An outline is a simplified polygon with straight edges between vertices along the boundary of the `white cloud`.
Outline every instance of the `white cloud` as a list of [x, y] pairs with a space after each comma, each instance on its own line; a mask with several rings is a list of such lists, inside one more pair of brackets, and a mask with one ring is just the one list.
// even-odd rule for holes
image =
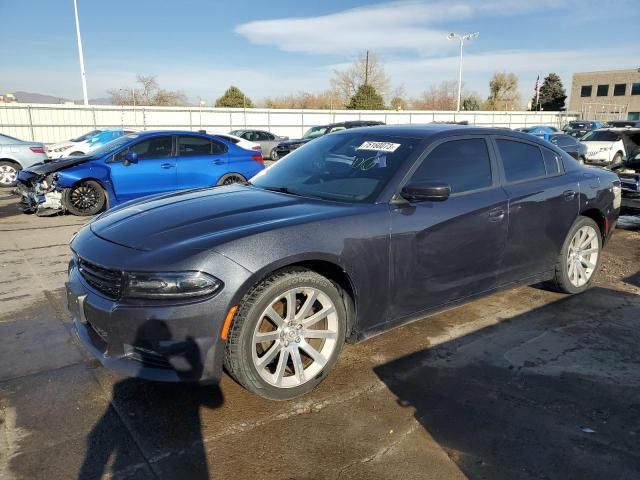
[[274, 46], [284, 51], [317, 54], [342, 54], [369, 49], [380, 51], [389, 50], [409, 50], [418, 51], [422, 54], [438, 54], [445, 47], [453, 47], [446, 37], [448, 30], [437, 26], [466, 19], [480, 15], [518, 15], [532, 10], [560, 8], [566, 5], [563, 1], [540, 0], [533, 2], [518, 0], [488, 1], [469, 0], [439, 1], [428, 1], [404, 0], [364, 7], [354, 8], [331, 14], [313, 17], [297, 17], [247, 22], [236, 27], [235, 32], [245, 36], [251, 43]]

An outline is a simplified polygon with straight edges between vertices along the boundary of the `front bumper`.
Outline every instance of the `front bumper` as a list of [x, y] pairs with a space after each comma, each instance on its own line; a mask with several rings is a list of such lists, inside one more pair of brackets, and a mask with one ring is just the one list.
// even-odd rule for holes
[[622, 195], [621, 204], [622, 208], [626, 208], [634, 210], [640, 210], [640, 194], [636, 194], [632, 196], [623, 191]]
[[591, 157], [588, 153], [585, 157], [585, 163], [592, 165], [603, 166], [609, 165], [611, 163], [611, 159], [609, 157], [608, 153], [600, 154], [591, 155]]

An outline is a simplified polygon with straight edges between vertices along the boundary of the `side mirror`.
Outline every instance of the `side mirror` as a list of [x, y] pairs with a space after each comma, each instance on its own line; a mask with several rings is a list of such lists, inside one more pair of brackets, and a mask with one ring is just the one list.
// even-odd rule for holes
[[409, 201], [444, 201], [450, 197], [451, 189], [448, 184], [441, 182], [431, 182], [425, 181], [423, 182], [416, 182], [407, 184], [401, 191], [401, 196]]
[[137, 163], [138, 161], [138, 154], [135, 152], [128, 152], [124, 155], [123, 160], [123, 165], [128, 166], [133, 163]]

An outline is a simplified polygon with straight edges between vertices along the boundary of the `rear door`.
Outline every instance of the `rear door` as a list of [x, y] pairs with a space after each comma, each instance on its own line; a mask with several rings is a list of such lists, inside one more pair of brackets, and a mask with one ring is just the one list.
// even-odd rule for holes
[[427, 201], [391, 206], [391, 252], [393, 305], [394, 316], [400, 317], [427, 310], [491, 289], [495, 286], [507, 235], [507, 196], [499, 184], [496, 162], [492, 159], [490, 145], [483, 136], [467, 136], [443, 142], [435, 146], [411, 176], [411, 181], [432, 181], [449, 183], [452, 195], [445, 201]]
[[228, 172], [228, 160], [227, 147], [222, 143], [205, 136], [181, 135], [177, 137], [177, 180], [178, 188], [185, 189], [215, 186], [219, 178]]
[[579, 185], [577, 180], [564, 175], [560, 156], [550, 149], [523, 140], [504, 137], [495, 137], [496, 150], [501, 160], [504, 188], [509, 200], [508, 212], [509, 220], [508, 237], [503, 259], [501, 285], [540, 275], [553, 270], [565, 238], [579, 211]]
[[[144, 139], [113, 156], [109, 163], [111, 178], [117, 198], [121, 202], [142, 196], [165, 192], [176, 189], [176, 162], [173, 153], [173, 138], [169, 135]], [[137, 161], [128, 165], [124, 163], [124, 155], [129, 152], [135, 152], [138, 156]]]

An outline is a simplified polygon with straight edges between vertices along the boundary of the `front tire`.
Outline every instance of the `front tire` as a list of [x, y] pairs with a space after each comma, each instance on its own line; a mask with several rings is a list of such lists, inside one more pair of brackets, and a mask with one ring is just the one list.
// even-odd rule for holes
[[106, 204], [106, 194], [98, 182], [90, 180], [80, 183], [64, 191], [62, 198], [62, 202], [65, 209], [74, 215], [79, 216], [91, 216], [96, 214], [102, 210]]
[[10, 161], [0, 161], [0, 187], [12, 187], [16, 186], [17, 182], [17, 177], [18, 173], [21, 169], [20, 165]]
[[271, 400], [288, 400], [307, 393], [319, 384], [335, 364], [345, 339], [346, 321], [346, 311], [339, 287], [326, 278], [314, 272], [298, 268], [285, 270], [271, 276], [254, 287], [242, 300], [230, 331], [226, 347], [225, 365], [228, 372], [245, 388], [258, 395]]
[[278, 159], [278, 154], [276, 148], [273, 148], [269, 154], [270, 160], [275, 161], [279, 160]]
[[580, 293], [590, 288], [600, 264], [602, 256], [602, 236], [599, 227], [591, 218], [579, 216], [567, 235], [556, 265], [554, 278], [547, 285], [557, 291], [573, 294]]

